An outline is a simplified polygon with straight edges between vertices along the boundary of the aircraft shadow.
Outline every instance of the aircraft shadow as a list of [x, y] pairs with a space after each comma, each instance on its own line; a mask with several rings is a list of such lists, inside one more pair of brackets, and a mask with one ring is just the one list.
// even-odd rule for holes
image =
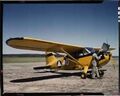
[[[35, 77], [27, 78], [19, 79], [11, 80], [10, 82], [16, 83], [29, 82], [37, 81], [42, 80], [46, 80], [56, 78], [66, 77], [73, 76], [80, 76], [81, 74], [81, 72], [70, 73], [60, 72], [53, 72], [58, 74], [54, 75], [47, 76]], [[37, 71], [37, 73], [38, 73], [38, 72]]]
[[63, 76], [59, 75], [52, 75], [50, 76], [46, 76], [38, 77], [34, 77], [21, 79], [11, 80], [10, 82], [18, 83], [23, 82], [30, 82], [42, 80], [44, 80], [48, 79], [46, 80], [54, 78], [59, 78]]

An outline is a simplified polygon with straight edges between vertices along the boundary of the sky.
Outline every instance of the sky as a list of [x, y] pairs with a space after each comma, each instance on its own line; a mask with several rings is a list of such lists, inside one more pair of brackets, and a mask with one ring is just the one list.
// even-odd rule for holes
[[34, 53], [38, 54], [42, 52], [37, 51], [25, 50], [17, 49], [10, 47], [5, 43], [7, 39], [17, 37], [31, 37], [39, 39], [48, 40], [67, 44], [71, 44], [80, 46], [85, 47], [101, 47], [103, 42], [107, 42], [113, 47], [117, 50], [113, 51], [113, 55], [118, 56], [118, 11], [117, 13], [118, 6], [117, 2], [113, 1], [108, 1], [110, 2], [106, 2], [95, 4], [44, 4], [23, 4], [4, 4], [3, 9], [3, 54], [13, 54]]

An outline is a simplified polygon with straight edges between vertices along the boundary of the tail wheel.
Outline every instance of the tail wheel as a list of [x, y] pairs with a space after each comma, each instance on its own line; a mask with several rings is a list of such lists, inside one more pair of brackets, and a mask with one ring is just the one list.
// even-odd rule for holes
[[81, 76], [82, 79], [86, 79], [86, 74], [84, 73], [82, 73]]
[[104, 71], [100, 70], [99, 69], [99, 73], [100, 77], [103, 77], [104, 73]]

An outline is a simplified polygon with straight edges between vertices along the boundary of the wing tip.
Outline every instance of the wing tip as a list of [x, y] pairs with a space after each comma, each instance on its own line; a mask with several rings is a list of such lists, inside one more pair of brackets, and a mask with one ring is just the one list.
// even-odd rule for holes
[[17, 37], [15, 38], [8, 38], [10, 39], [6, 40], [6, 44], [9, 45], [9, 41], [14, 40], [23, 40], [25, 38], [23, 37]]

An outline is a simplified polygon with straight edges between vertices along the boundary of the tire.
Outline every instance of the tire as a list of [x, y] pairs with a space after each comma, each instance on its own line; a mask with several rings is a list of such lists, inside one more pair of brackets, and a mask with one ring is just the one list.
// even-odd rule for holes
[[104, 73], [104, 71], [100, 70], [99, 69], [99, 73], [100, 77], [103, 77]]
[[86, 79], [86, 74], [84, 73], [82, 73], [81, 76], [82, 79]]
[[92, 77], [92, 71], [89, 76], [91, 79]]

